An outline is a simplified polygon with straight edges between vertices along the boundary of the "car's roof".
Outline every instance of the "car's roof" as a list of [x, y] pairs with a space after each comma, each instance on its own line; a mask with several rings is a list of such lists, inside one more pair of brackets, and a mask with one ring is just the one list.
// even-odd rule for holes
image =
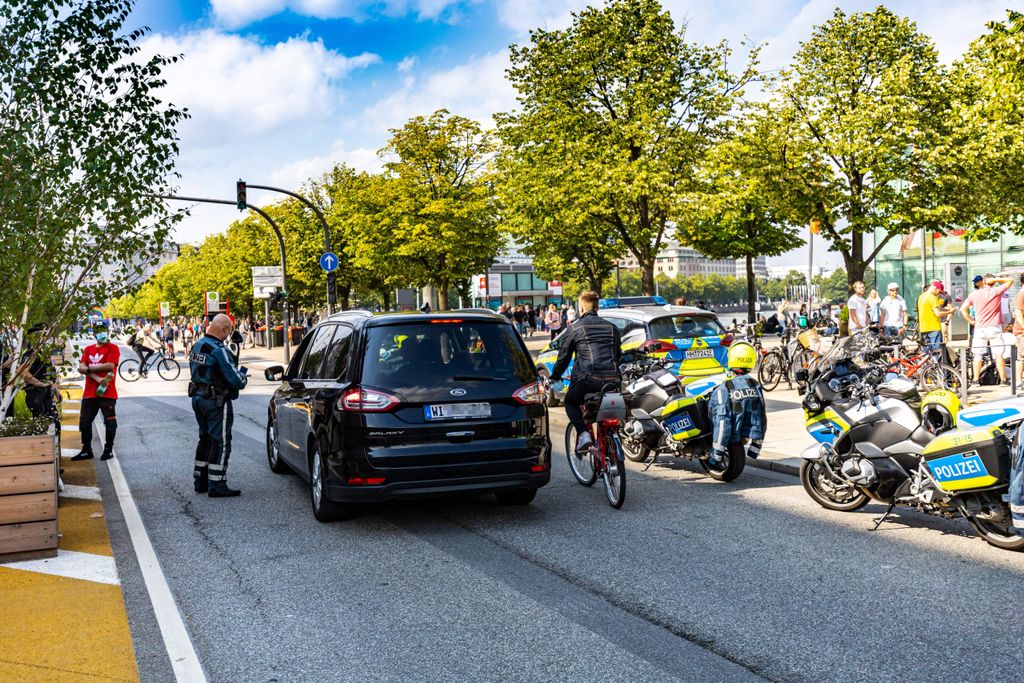
[[400, 323], [404, 322], [419, 323], [432, 320], [445, 320], [464, 319], [494, 322], [508, 322], [506, 318], [494, 312], [482, 309], [464, 309], [452, 311], [440, 311], [428, 313], [413, 311], [372, 312], [360, 309], [343, 311], [333, 314], [321, 322], [347, 322], [357, 326]]
[[599, 315], [625, 318], [642, 322], [646, 322], [654, 319], [672, 315], [688, 315], [705, 314], [715, 316], [714, 312], [694, 307], [687, 306], [665, 305], [666, 306], [652, 307], [648, 306], [635, 308], [628, 307], [599, 309]]

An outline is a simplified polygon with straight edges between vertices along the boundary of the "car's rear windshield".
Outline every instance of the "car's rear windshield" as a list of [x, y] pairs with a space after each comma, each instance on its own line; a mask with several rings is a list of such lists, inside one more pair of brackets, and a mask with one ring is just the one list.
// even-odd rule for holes
[[371, 327], [368, 332], [362, 372], [362, 383], [383, 389], [399, 389], [404, 387], [442, 385], [457, 381], [513, 381], [522, 386], [536, 378], [535, 368], [512, 327], [504, 322], [457, 320], [380, 326]]
[[714, 314], [681, 314], [656, 318], [649, 322], [651, 337], [655, 339], [676, 338], [692, 338], [724, 335], [725, 330]]

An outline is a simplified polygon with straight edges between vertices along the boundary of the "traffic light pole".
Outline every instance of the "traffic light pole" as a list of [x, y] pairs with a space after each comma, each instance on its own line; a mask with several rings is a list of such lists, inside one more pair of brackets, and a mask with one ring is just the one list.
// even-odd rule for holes
[[[301, 202], [313, 211], [321, 223], [324, 234], [325, 253], [331, 252], [330, 234], [328, 224], [321, 210], [311, 201], [305, 197], [296, 193], [282, 188], [246, 183], [244, 187], [282, 193], [296, 199]], [[327, 273], [327, 308], [329, 316], [332, 312], [337, 302], [336, 287], [336, 273], [332, 271]]]
[[[277, 225], [270, 216], [258, 207], [245, 203], [245, 207], [257, 213], [267, 221], [273, 230], [278, 240], [283, 281], [287, 290], [286, 252], [283, 237]], [[151, 197], [169, 200], [238, 206], [236, 201], [168, 195], [145, 195]], [[283, 336], [285, 360], [286, 365], [290, 360], [290, 342], [289, 338], [290, 328], [289, 301], [286, 295], [284, 300], [283, 313]], [[270, 322], [268, 318], [267, 323], [267, 335], [270, 335]]]

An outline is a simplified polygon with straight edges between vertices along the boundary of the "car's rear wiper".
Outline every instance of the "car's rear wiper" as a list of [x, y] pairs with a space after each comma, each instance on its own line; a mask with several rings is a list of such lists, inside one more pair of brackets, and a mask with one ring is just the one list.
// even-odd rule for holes
[[505, 380], [508, 378], [502, 377], [495, 377], [483, 375], [456, 375], [451, 378], [455, 381], [482, 381]]

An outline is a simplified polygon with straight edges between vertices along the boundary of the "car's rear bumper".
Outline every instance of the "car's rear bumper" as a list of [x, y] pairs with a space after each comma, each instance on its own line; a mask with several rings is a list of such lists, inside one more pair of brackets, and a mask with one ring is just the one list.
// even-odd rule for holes
[[374, 475], [385, 477], [385, 483], [380, 485], [357, 485], [329, 484], [326, 488], [327, 497], [333, 501], [359, 503], [381, 502], [398, 499], [492, 492], [517, 489], [538, 489], [550, 482], [550, 469], [539, 473], [526, 473], [420, 479], [409, 478], [410, 472], [402, 471], [403, 480], [391, 481], [387, 479], [387, 471], [380, 471]]

